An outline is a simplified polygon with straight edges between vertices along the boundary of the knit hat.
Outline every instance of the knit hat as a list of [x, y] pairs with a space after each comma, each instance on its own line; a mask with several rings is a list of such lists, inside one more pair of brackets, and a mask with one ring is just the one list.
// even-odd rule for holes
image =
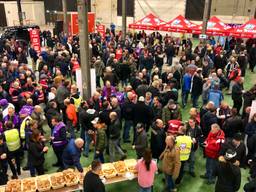
[[30, 114], [30, 110], [27, 108], [22, 108], [19, 113], [20, 116], [26, 116]]
[[229, 148], [226, 152], [225, 157], [226, 160], [230, 161], [235, 158], [237, 154], [234, 150], [230, 149]]
[[0, 106], [2, 106], [2, 107], [7, 105], [8, 103], [9, 102], [5, 99], [1, 99], [0, 102]]

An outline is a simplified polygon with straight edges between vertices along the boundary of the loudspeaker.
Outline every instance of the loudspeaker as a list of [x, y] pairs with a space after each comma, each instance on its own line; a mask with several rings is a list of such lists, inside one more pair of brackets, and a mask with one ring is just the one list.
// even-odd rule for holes
[[64, 26], [63, 21], [59, 20], [58, 20], [56, 21], [55, 22], [55, 34], [58, 35], [62, 32], [63, 32], [63, 24]]

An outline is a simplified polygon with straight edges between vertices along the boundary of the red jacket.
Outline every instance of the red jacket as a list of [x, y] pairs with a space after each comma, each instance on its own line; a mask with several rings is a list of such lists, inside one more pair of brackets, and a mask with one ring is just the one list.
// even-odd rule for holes
[[69, 104], [66, 109], [66, 113], [69, 120], [72, 121], [73, 126], [76, 126], [78, 120], [77, 119], [77, 115], [75, 105], [71, 104]]
[[225, 135], [223, 131], [221, 130], [220, 129], [217, 133], [212, 133], [211, 131], [208, 135], [207, 139], [205, 141], [206, 145], [205, 150], [205, 155], [210, 158], [214, 158], [214, 159], [218, 158], [220, 149], [221, 149], [221, 144], [224, 143], [225, 139]]
[[178, 120], [169, 120], [168, 123], [168, 128], [167, 132], [173, 134], [171, 135], [176, 135], [178, 132], [180, 125], [181, 127], [182, 121]]

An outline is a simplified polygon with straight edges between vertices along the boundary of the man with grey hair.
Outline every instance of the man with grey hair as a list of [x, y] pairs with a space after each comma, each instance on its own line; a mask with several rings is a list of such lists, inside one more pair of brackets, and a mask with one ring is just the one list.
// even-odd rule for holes
[[82, 149], [84, 145], [84, 140], [80, 138], [76, 138], [78, 139], [71, 139], [65, 148], [62, 155], [64, 167], [66, 169], [71, 167], [75, 167], [77, 168], [79, 172], [83, 172], [83, 169], [81, 165], [80, 160]]
[[114, 162], [115, 160], [115, 155], [116, 153], [120, 154], [121, 158], [121, 160], [125, 159], [126, 157], [125, 153], [123, 151], [120, 147], [119, 143], [120, 143], [121, 125], [120, 120], [119, 122], [118, 116], [116, 112], [111, 112], [109, 115], [110, 120], [111, 122], [109, 126], [109, 150], [110, 162]]

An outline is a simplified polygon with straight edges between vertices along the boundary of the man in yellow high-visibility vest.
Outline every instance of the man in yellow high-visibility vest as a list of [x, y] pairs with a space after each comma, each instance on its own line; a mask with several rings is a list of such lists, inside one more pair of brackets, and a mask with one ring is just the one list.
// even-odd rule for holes
[[181, 165], [180, 172], [178, 178], [177, 178], [175, 183], [178, 184], [180, 183], [183, 177], [184, 173], [184, 168], [185, 164], [188, 160], [191, 152], [192, 144], [193, 142], [191, 137], [186, 135], [185, 136], [186, 128], [184, 126], [180, 126], [178, 133], [178, 136], [176, 138], [176, 145], [180, 150], [180, 157]]
[[[12, 173], [13, 174], [12, 179], [17, 179], [19, 174], [21, 174], [20, 163], [21, 144], [20, 137], [18, 129], [17, 129], [13, 127], [13, 123], [10, 121], [9, 120], [6, 124], [6, 126], [7, 130], [4, 133], [6, 143], [8, 151], [7, 153], [7, 157], [8, 163], [11, 169]], [[16, 164], [16, 168], [15, 166]]]

